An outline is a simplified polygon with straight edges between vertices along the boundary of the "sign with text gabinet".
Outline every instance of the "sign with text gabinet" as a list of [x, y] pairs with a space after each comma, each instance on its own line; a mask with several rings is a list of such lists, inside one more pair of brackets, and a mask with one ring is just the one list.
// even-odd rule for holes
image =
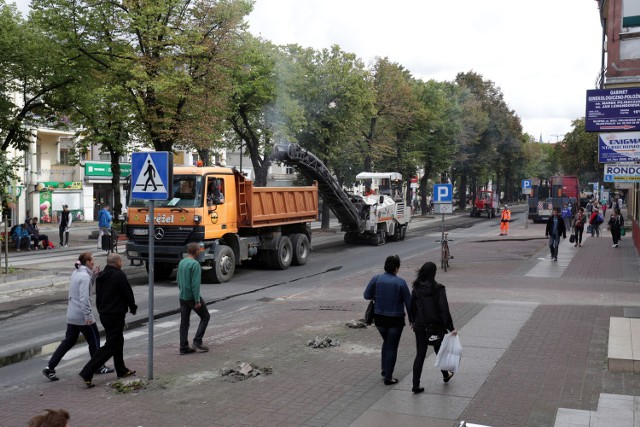
[[600, 89], [587, 91], [585, 123], [585, 128], [587, 132], [628, 131], [636, 129], [640, 129], [640, 88], [621, 88], [617, 89]]
[[132, 161], [131, 190], [132, 198], [146, 200], [167, 200], [172, 193], [171, 189], [172, 183], [172, 154], [168, 152], [141, 152], [132, 154]]
[[640, 182], [640, 163], [615, 163], [611, 164], [606, 164], [604, 168], [604, 182]]
[[604, 163], [623, 162], [636, 161], [640, 160], [640, 132], [621, 132], [615, 133], [599, 134], [598, 143], [599, 162]]

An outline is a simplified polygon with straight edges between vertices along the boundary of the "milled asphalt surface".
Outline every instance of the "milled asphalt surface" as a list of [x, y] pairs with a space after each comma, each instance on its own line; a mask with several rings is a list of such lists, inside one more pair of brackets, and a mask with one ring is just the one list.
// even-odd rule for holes
[[[116, 379], [105, 375], [94, 378], [97, 388], [86, 390], [76, 376], [87, 354], [83, 347], [58, 367], [65, 374], [60, 382], [48, 382], [39, 372], [26, 374], [21, 384], [4, 384], [0, 392], [1, 425], [22, 426], [39, 409], [64, 407], [71, 411], [71, 425], [112, 426], [236, 425], [371, 426], [456, 426], [461, 420], [489, 426], [553, 426], [560, 408], [596, 411], [601, 393], [640, 396], [640, 383], [637, 373], [608, 372], [606, 360], [609, 317], [624, 317], [625, 309], [640, 307], [640, 259], [628, 232], [617, 249], [611, 248], [611, 237], [586, 238], [581, 249], [562, 241], [558, 263], [549, 260], [545, 241], [539, 238], [543, 226], [531, 224], [526, 228], [515, 222], [507, 238], [498, 238], [495, 227], [482, 238], [451, 244], [455, 259], [448, 273], [438, 272], [438, 279], [446, 285], [453, 317], [464, 349], [461, 371], [446, 385], [433, 367], [434, 355], [429, 351], [422, 377], [425, 394], [411, 394], [411, 368], [416, 350], [412, 332], [406, 327], [401, 343], [395, 375], [401, 381], [395, 386], [384, 386], [379, 373], [380, 338], [375, 328], [349, 329], [344, 324], [360, 317], [366, 305], [361, 293], [372, 273], [364, 272], [294, 295], [234, 313], [214, 313], [204, 342], [211, 347], [210, 353], [179, 356], [175, 348], [176, 320], [156, 323], [155, 377], [143, 391], [118, 395], [109, 385]], [[133, 330], [126, 332], [125, 358], [144, 381], [146, 361], [145, 331]], [[237, 382], [221, 375], [221, 369], [235, 366], [239, 360], [273, 368], [273, 373]], [[339, 339], [342, 345], [328, 349], [310, 349], [305, 345], [309, 338], [320, 335]], [[437, 259], [437, 250], [403, 260], [402, 273], [409, 275], [427, 259]], [[0, 372], [15, 373], [23, 363], [3, 367]], [[598, 425], [628, 425], [601, 419]]]

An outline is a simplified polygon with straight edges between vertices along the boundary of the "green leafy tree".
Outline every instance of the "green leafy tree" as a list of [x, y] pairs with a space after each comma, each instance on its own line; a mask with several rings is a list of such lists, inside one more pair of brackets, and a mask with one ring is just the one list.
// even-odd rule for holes
[[243, 18], [251, 11], [252, 2], [248, 0], [211, 1], [199, 0], [159, 0], [151, 2], [112, 1], [106, 2], [53, 0], [34, 0], [32, 4], [33, 16], [42, 23], [51, 37], [59, 41], [66, 49], [91, 60], [95, 69], [109, 76], [108, 80], [120, 83], [128, 95], [120, 101], [127, 103], [140, 132], [140, 141], [147, 141], [158, 151], [172, 151], [174, 143], [186, 145], [211, 144], [205, 129], [218, 129], [225, 116], [229, 82], [228, 71], [234, 64], [235, 42], [244, 25]]
[[47, 99], [51, 94], [63, 88], [73, 80], [73, 71], [69, 66], [65, 53], [55, 41], [48, 38], [34, 22], [24, 20], [13, 4], [7, 5], [4, 0], [0, 1], [0, 150], [4, 152], [11, 147], [24, 152], [28, 147], [32, 135], [29, 129], [32, 125], [48, 121], [47, 125], [52, 127], [58, 124], [58, 120], [50, 120], [53, 111], [48, 104]]
[[579, 177], [580, 182], [585, 183], [592, 181], [600, 181], [603, 175], [603, 164], [599, 163], [598, 154], [598, 137], [597, 133], [585, 132], [585, 121], [583, 117], [572, 122], [572, 130], [564, 136], [563, 140], [556, 145], [557, 157], [559, 165], [563, 174], [570, 175], [575, 175]]
[[234, 132], [231, 138], [235, 147], [241, 147], [248, 154], [255, 172], [255, 186], [266, 186], [272, 148], [276, 140], [289, 140], [291, 136], [289, 129], [296, 128], [303, 118], [302, 110], [290, 92], [295, 83], [296, 66], [284, 50], [268, 42], [246, 35], [242, 40], [237, 61], [241, 65], [232, 70], [232, 75], [234, 86], [230, 104], [228, 119]]
[[[327, 167], [331, 167], [341, 183], [347, 171], [336, 168], [345, 163], [338, 160], [355, 148], [355, 143], [361, 138], [360, 133], [364, 121], [372, 116], [373, 94], [369, 74], [361, 60], [354, 55], [343, 51], [337, 46], [319, 51], [305, 49], [293, 45], [286, 48], [292, 58], [300, 67], [294, 90], [295, 99], [304, 111], [305, 122], [297, 129], [291, 129], [298, 142], [321, 159]], [[329, 208], [325, 203], [323, 207], [322, 228], [329, 228]]]

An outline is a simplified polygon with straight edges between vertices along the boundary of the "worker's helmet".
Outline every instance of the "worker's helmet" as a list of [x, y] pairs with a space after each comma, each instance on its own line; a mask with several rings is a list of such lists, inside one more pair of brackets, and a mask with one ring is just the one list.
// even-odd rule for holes
[[504, 207], [505, 209], [509, 209], [509, 206], [505, 204]]

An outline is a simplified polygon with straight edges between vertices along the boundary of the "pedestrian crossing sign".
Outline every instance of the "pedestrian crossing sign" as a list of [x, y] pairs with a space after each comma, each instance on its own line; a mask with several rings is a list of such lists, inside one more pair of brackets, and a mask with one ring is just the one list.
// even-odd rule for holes
[[172, 181], [173, 157], [170, 152], [140, 152], [132, 154], [131, 195], [132, 199], [153, 200], [168, 200], [172, 192]]

